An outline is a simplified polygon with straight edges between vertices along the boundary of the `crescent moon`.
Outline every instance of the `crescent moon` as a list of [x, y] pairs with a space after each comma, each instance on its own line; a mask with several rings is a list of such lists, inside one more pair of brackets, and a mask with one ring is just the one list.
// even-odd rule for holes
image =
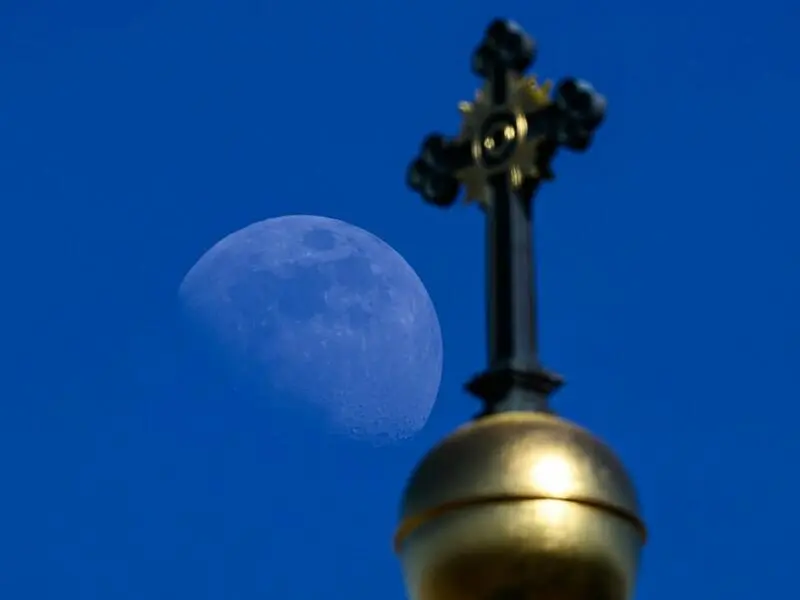
[[297, 215], [263, 220], [231, 234], [212, 247], [188, 272], [179, 289], [185, 310], [207, 329], [232, 362], [258, 377], [270, 397], [296, 399], [313, 409], [337, 430], [355, 438], [391, 441], [409, 437], [424, 427], [435, 402], [441, 380], [443, 352], [440, 326], [433, 303], [415, 271], [394, 249], [371, 233], [343, 221], [319, 216]]

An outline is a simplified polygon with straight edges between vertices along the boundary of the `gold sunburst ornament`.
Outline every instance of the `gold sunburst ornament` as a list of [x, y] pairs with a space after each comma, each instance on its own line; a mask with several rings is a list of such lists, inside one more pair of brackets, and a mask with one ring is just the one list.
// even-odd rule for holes
[[487, 180], [494, 174], [510, 172], [512, 187], [517, 188], [528, 178], [539, 178], [542, 174], [538, 171], [536, 157], [537, 147], [544, 136], [540, 136], [529, 139], [529, 125], [527, 116], [550, 105], [551, 82], [547, 81], [539, 85], [535, 76], [523, 77], [511, 73], [506, 76], [508, 93], [506, 103], [499, 107], [491, 103], [490, 82], [476, 92], [474, 102], [459, 102], [459, 111], [464, 115], [459, 139], [470, 141], [473, 160], [471, 165], [455, 173], [456, 178], [464, 185], [466, 202], [477, 201], [485, 205], [491, 201], [490, 187]]

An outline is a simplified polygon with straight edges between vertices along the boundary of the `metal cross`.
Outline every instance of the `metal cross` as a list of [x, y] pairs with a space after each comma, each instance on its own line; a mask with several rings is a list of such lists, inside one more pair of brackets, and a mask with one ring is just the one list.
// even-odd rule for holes
[[532, 249], [532, 199], [542, 181], [554, 179], [550, 164], [560, 146], [579, 152], [587, 149], [605, 114], [605, 99], [586, 82], [570, 78], [562, 80], [551, 95], [550, 83], [539, 85], [534, 77], [523, 76], [537, 54], [534, 41], [514, 21], [494, 20], [487, 29], [484, 38], [472, 55], [472, 71], [485, 81], [472, 102], [458, 105], [464, 119], [459, 135], [451, 139], [437, 133], [426, 137], [419, 156], [409, 166], [406, 183], [429, 203], [442, 207], [453, 205], [463, 185], [466, 201], [478, 201], [486, 214], [487, 257], [488, 369], [468, 382], [466, 389], [484, 401], [484, 414], [517, 410], [549, 411], [548, 396], [563, 383], [559, 376], [543, 368], [538, 359], [534, 265]]

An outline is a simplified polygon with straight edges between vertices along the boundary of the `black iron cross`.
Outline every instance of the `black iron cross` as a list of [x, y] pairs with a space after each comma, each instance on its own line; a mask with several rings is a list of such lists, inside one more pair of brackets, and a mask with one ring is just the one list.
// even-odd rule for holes
[[562, 80], [551, 97], [549, 85], [539, 85], [533, 77], [524, 77], [536, 54], [534, 41], [513, 22], [496, 20], [488, 26], [483, 40], [472, 56], [472, 71], [486, 81], [473, 102], [459, 105], [464, 117], [461, 133], [451, 140], [438, 133], [425, 138], [419, 157], [411, 163], [407, 175], [407, 184], [428, 202], [444, 208], [454, 203], [463, 185], [467, 200], [478, 201], [486, 213], [487, 257], [488, 369], [471, 380], [465, 387], [484, 401], [484, 414], [516, 410], [548, 411], [548, 396], [562, 384], [561, 378], [540, 366], [537, 344], [534, 264], [532, 248], [532, 199], [541, 181], [554, 178], [549, 164], [560, 145], [579, 152], [586, 149], [605, 114], [605, 99], [587, 83], [569, 78]]

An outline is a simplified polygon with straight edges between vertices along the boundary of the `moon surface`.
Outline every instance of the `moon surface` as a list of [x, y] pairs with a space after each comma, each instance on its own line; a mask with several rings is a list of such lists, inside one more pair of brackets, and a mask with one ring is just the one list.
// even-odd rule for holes
[[278, 403], [282, 394], [299, 399], [323, 416], [327, 424], [350, 437], [389, 441], [409, 437], [424, 427], [435, 402], [441, 380], [443, 353], [440, 325], [429, 294], [415, 272], [395, 250], [371, 233], [342, 221], [319, 216], [293, 215], [260, 221], [226, 237], [211, 248], [186, 275], [180, 287], [180, 297], [191, 318], [210, 332], [223, 353], [244, 371], [254, 372]]

